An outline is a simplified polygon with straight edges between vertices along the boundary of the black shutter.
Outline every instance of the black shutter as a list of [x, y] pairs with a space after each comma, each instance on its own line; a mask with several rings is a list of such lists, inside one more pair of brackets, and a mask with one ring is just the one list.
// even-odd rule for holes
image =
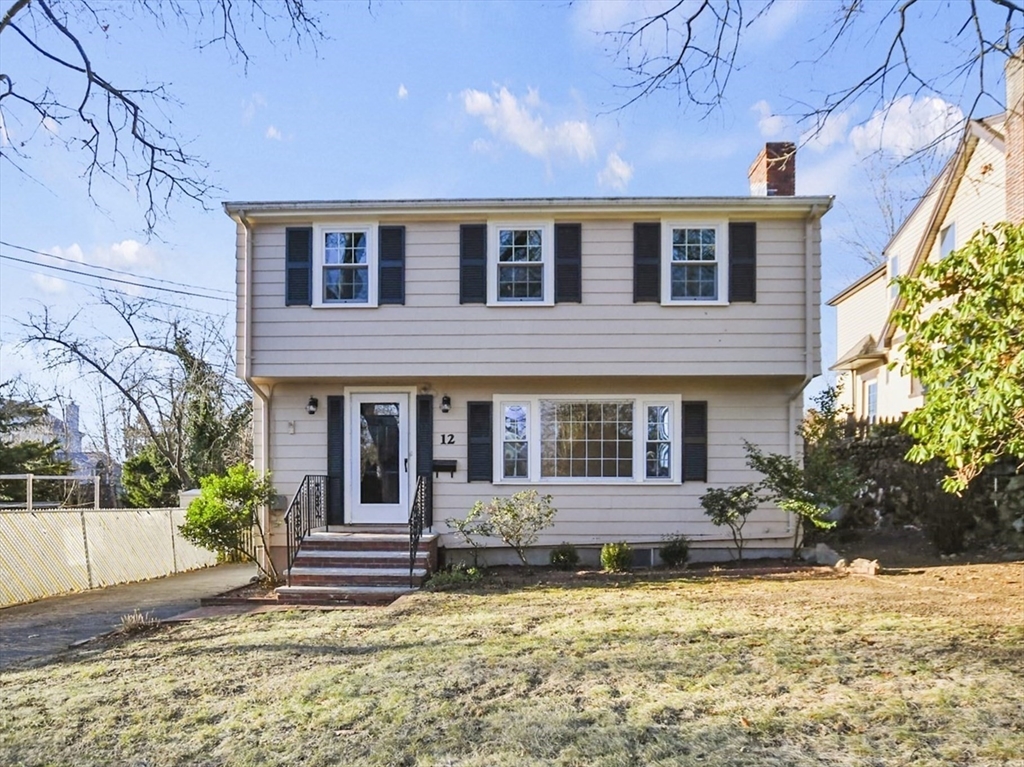
[[756, 302], [756, 223], [729, 223], [729, 302]]
[[707, 402], [682, 402], [682, 432], [683, 436], [682, 455], [682, 481], [707, 481], [707, 472], [708, 454], [707, 450], [708, 432], [708, 415]]
[[310, 226], [300, 228], [286, 228], [286, 287], [285, 306], [310, 305], [312, 298], [312, 261], [313, 231]]
[[492, 426], [492, 403], [488, 401], [468, 402], [468, 418], [467, 431], [468, 435], [467, 458], [467, 481], [493, 481]]
[[644, 302], [649, 301], [660, 302], [661, 298], [660, 278], [661, 274], [661, 225], [657, 223], [634, 223], [634, 302]]
[[582, 302], [581, 273], [581, 224], [556, 224], [554, 231], [555, 258], [554, 265], [555, 293], [555, 302]]
[[327, 503], [327, 524], [340, 525], [344, 524], [344, 448], [345, 440], [344, 417], [344, 396], [327, 396], [327, 468], [328, 480]]
[[460, 225], [460, 304], [487, 303], [487, 264], [486, 249], [487, 229], [486, 225]]
[[379, 243], [379, 289], [378, 304], [405, 304], [405, 226], [381, 226], [378, 231]]
[[433, 526], [432, 507], [433, 494], [432, 490], [433, 440], [433, 395], [417, 395], [416, 402], [417, 407], [416, 472], [418, 480], [424, 482], [425, 498], [424, 526], [429, 528]]

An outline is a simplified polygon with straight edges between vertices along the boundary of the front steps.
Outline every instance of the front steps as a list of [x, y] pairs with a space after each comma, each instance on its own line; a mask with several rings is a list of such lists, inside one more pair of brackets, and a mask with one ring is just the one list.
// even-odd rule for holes
[[279, 602], [289, 604], [386, 604], [403, 595], [417, 590], [437, 567], [437, 534], [424, 533], [421, 538], [412, 578], [409, 571], [409, 536], [405, 528], [355, 527], [344, 532], [311, 532], [302, 542], [289, 573], [290, 584], [276, 589]]

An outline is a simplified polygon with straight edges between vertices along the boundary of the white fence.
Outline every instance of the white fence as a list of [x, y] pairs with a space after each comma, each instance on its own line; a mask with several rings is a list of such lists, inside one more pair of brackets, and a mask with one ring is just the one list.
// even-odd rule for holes
[[0, 510], [0, 607], [30, 601], [48, 596], [164, 576], [216, 564], [216, 555], [184, 540], [177, 529], [185, 519], [185, 510], [180, 508], [159, 509], [75, 510]]

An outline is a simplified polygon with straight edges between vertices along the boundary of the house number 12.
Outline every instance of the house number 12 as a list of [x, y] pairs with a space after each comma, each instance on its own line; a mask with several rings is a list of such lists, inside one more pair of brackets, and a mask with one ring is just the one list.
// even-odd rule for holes
[[450, 445], [455, 444], [455, 438], [454, 434], [440, 434], [440, 444], [445, 445]]

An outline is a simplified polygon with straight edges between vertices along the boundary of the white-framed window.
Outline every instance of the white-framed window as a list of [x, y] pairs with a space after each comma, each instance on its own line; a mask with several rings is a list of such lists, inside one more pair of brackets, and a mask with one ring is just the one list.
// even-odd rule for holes
[[553, 222], [491, 222], [488, 226], [488, 304], [515, 304], [552, 305], [554, 301], [554, 277]]
[[954, 221], [940, 231], [940, 259], [947, 257], [952, 251], [956, 249], [956, 229]]
[[876, 422], [878, 415], [878, 390], [877, 381], [871, 381], [866, 384], [865, 400], [866, 404], [866, 415], [870, 422]]
[[497, 482], [568, 483], [612, 483], [635, 482], [671, 483], [680, 481], [678, 461], [680, 439], [678, 409], [674, 401], [631, 396], [591, 396], [583, 397], [538, 395], [525, 398], [495, 397], [496, 428], [501, 437], [501, 448], [495, 458]]
[[728, 244], [727, 237], [728, 227], [721, 223], [664, 221], [662, 225], [662, 303], [667, 304], [726, 304], [728, 299]]
[[368, 223], [341, 223], [320, 225], [314, 228], [313, 306], [376, 306], [378, 298], [376, 225]]
[[889, 290], [890, 300], [894, 300], [898, 297], [899, 290], [897, 285], [892, 283], [895, 278], [899, 276], [899, 257], [891, 254], [888, 259], [888, 277], [890, 284]]

